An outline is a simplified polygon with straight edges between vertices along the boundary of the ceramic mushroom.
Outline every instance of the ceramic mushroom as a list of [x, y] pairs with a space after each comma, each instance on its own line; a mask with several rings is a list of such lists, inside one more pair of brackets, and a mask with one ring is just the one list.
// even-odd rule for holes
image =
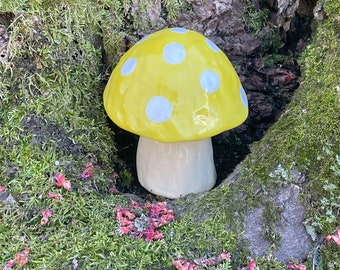
[[248, 104], [246, 94], [232, 65], [224, 53], [210, 40], [197, 32], [181, 28], [171, 28], [162, 30], [147, 36], [142, 39], [125, 53], [113, 71], [104, 93], [104, 106], [110, 118], [120, 127], [140, 136], [137, 152], [137, 172], [139, 180], [142, 186], [152, 193], [170, 198], [177, 198], [190, 193], [197, 193], [210, 190], [215, 184], [216, 178], [211, 137], [224, 131], [235, 127], [244, 122], [248, 114]]

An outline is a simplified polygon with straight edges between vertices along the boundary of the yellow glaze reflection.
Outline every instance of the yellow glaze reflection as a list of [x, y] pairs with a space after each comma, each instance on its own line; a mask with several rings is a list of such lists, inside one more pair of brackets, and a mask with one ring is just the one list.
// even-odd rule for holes
[[109, 116], [118, 126], [131, 132], [161, 142], [173, 142], [198, 140], [212, 136], [239, 125], [247, 118], [248, 112], [247, 98], [236, 72], [223, 52], [211, 41], [197, 32], [181, 28], [173, 28], [159, 31], [144, 38], [132, 47], [121, 59], [113, 71], [104, 93], [104, 106]]

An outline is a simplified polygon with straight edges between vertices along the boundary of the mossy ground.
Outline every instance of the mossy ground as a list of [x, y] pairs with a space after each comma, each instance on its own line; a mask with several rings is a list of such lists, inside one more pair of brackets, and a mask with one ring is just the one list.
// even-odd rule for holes
[[[253, 152], [242, 165], [240, 180], [231, 189], [226, 185], [202, 196], [193, 203], [189, 198], [175, 202], [176, 207], [186, 209], [187, 214], [176, 218], [175, 222], [162, 228], [165, 239], [151, 243], [121, 235], [117, 231], [118, 225], [114, 216], [114, 207], [118, 204], [128, 204], [124, 196], [109, 194], [109, 186], [113, 184], [112, 173], [120, 162], [115, 156], [114, 137], [107, 123], [101, 99], [104, 84], [107, 79], [109, 67], [103, 60], [103, 48], [111, 51], [117, 60], [125, 48], [119, 41], [135, 27], [141, 27], [139, 18], [131, 18], [127, 16], [132, 1], [9, 1], [1, 0], [0, 13], [7, 13], [11, 19], [10, 24], [5, 26], [8, 36], [7, 54], [1, 58], [0, 105], [0, 184], [13, 196], [17, 204], [0, 204], [0, 265], [3, 265], [28, 245], [32, 251], [26, 269], [171, 269], [171, 261], [179, 256], [192, 259], [204, 256], [215, 256], [224, 251], [231, 252], [234, 266], [246, 265], [246, 245], [238, 238], [242, 234], [241, 215], [260, 200], [254, 201], [252, 193], [260, 186], [270, 193], [287, 181], [278, 176], [268, 177], [278, 166], [288, 173], [293, 167], [309, 176], [303, 199], [308, 210], [306, 220], [316, 233], [329, 234], [339, 225], [339, 190], [331, 185], [339, 186], [339, 84], [339, 4], [337, 0], [326, 1], [326, 10], [329, 15], [328, 20], [320, 25], [312, 43], [307, 49], [301, 62], [304, 70], [304, 83], [295, 96], [287, 111], [261, 142], [253, 146]], [[73, 185], [72, 191], [59, 190], [53, 183], [53, 175], [58, 171], [63, 172]], [[324, 249], [322, 256], [324, 264], [339, 266], [336, 255], [337, 249]], [[80, 174], [89, 161], [95, 166], [94, 178], [87, 182], [80, 181]], [[172, 16], [185, 4], [175, 1], [164, 1], [168, 16]], [[42, 209], [53, 209], [53, 215], [45, 226], [40, 225]], [[284, 269], [284, 264], [259, 260], [264, 269]], [[63, 201], [56, 201], [46, 198], [48, 191], [62, 192]]]

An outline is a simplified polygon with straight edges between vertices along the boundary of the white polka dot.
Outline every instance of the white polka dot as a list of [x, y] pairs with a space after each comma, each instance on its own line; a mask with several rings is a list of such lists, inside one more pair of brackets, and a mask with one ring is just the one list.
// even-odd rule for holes
[[165, 122], [169, 119], [172, 113], [172, 107], [170, 102], [165, 98], [161, 96], [155, 96], [149, 100], [146, 107], [146, 114], [148, 118], [152, 121], [156, 123], [160, 123]]
[[214, 72], [210, 70], [205, 70], [207, 71], [202, 72], [200, 76], [200, 85], [202, 89], [208, 93], [212, 93], [216, 91], [220, 86], [220, 79], [218, 75]]
[[167, 63], [174, 64], [178, 64], [182, 62], [185, 58], [186, 54], [185, 48], [180, 44], [176, 43], [170, 43], [164, 47], [163, 54], [164, 59]]
[[241, 100], [244, 106], [247, 107], [248, 107], [248, 102], [246, 92], [245, 92], [243, 87], [241, 85], [240, 88], [240, 94]]
[[211, 39], [206, 38], [206, 42], [207, 44], [213, 51], [218, 52], [219, 52], [220, 49], [219, 49], [215, 43], [210, 40]]
[[121, 74], [122, 76], [126, 76], [132, 73], [134, 70], [136, 66], [137, 60], [136, 58], [128, 58], [130, 59], [126, 60], [121, 69]]
[[172, 32], [179, 33], [184, 34], [182, 33], [186, 33], [189, 31], [187, 29], [178, 27], [173, 28], [172, 29], [171, 28]]

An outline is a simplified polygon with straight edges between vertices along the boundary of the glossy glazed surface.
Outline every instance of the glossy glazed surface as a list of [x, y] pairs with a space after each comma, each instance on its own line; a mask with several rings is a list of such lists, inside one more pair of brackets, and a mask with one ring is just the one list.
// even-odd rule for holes
[[140, 136], [137, 152], [137, 168], [138, 178], [141, 185], [151, 193], [173, 199], [192, 193], [197, 193], [210, 190], [215, 184], [216, 180], [216, 174], [213, 157], [213, 151], [211, 142], [211, 138], [197, 141], [169, 143], [163, 143]]
[[113, 71], [104, 93], [104, 106], [110, 118], [120, 127], [133, 133], [162, 142], [174, 142], [198, 140], [212, 136], [240, 125], [248, 116], [248, 104], [246, 94], [241, 84], [237, 74], [227, 57], [213, 42], [197, 32], [181, 28], [171, 28], [162, 30], [145, 37], [131, 48], [121, 59]]

